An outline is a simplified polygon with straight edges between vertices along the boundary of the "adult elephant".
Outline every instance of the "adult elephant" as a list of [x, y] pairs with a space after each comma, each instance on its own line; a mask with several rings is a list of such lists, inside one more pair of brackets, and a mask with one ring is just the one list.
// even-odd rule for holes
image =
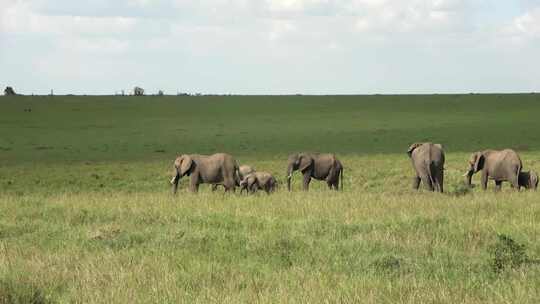
[[481, 186], [485, 191], [487, 188], [488, 179], [493, 179], [496, 184], [496, 190], [500, 190], [503, 181], [507, 181], [511, 183], [512, 187], [519, 191], [519, 176], [522, 169], [522, 162], [516, 151], [509, 149], [503, 150], [486, 150], [473, 153], [469, 159], [469, 169], [464, 175], [466, 178], [467, 185], [472, 186], [472, 176], [477, 172], [482, 171], [481, 176]]
[[341, 162], [336, 158], [334, 154], [308, 153], [301, 153], [290, 155], [288, 159], [287, 178], [287, 186], [289, 191], [291, 191], [291, 181], [293, 172], [299, 170], [303, 175], [303, 190], [306, 191], [309, 189], [309, 185], [312, 178], [319, 180], [325, 180], [329, 188], [337, 190], [339, 189], [339, 180], [341, 177], [341, 189], [343, 189], [343, 167]]
[[415, 143], [410, 146], [407, 152], [412, 161], [412, 165], [417, 175], [413, 179], [413, 189], [418, 190], [421, 181], [430, 191], [437, 191], [443, 194], [444, 188], [444, 169], [445, 157], [442, 145], [428, 142], [426, 143]]
[[238, 166], [236, 161], [231, 155], [223, 153], [219, 153], [208, 156], [193, 154], [189, 155], [185, 154], [177, 157], [174, 163], [175, 174], [171, 181], [174, 195], [177, 191], [179, 180], [186, 175], [191, 177], [189, 190], [192, 192], [197, 192], [200, 184], [205, 183], [216, 185], [223, 185], [225, 188], [225, 192], [232, 190], [235, 191], [235, 187], [239, 184], [238, 175]]

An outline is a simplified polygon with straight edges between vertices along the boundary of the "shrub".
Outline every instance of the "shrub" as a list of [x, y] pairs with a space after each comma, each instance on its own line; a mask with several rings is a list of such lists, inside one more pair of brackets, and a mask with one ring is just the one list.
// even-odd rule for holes
[[503, 234], [499, 234], [497, 242], [492, 246], [491, 251], [491, 256], [490, 265], [494, 272], [499, 273], [507, 269], [518, 269], [524, 264], [529, 262], [529, 259], [525, 251], [525, 245], [518, 243], [508, 236]]

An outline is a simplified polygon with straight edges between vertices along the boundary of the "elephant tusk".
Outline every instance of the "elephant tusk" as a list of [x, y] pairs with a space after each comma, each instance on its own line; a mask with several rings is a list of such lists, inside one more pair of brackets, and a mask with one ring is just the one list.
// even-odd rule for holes
[[467, 173], [463, 174], [463, 177], [467, 177], [469, 174], [469, 172], [465, 172]]
[[292, 178], [292, 175], [288, 175], [287, 177], [288, 179]]
[[172, 186], [173, 184], [174, 186], [175, 181], [175, 177], [173, 178], [172, 178], [170, 182]]

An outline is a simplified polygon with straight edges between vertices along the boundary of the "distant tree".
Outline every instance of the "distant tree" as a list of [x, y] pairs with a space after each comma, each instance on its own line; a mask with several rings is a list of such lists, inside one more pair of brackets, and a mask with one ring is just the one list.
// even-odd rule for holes
[[137, 96], [143, 96], [144, 94], [144, 89], [136, 86], [133, 91], [134, 95]]
[[4, 91], [4, 94], [7, 96], [12, 96], [17, 95], [14, 90], [11, 86], [7, 86]]
[[161, 90], [158, 91], [158, 96], [163, 96], [164, 94], [165, 93]]

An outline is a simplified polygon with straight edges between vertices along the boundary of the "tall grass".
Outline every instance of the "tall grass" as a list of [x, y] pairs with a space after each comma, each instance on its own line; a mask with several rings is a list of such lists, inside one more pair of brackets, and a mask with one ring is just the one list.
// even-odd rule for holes
[[[540, 152], [536, 133], [524, 130], [536, 127], [537, 95], [474, 96], [275, 97], [134, 98], [90, 97], [82, 98], [0, 98], [0, 123], [0, 299], [0, 303], [54, 303], [58, 302], [111, 303], [183, 302], [188, 303], [288, 302], [297, 303], [353, 302], [370, 303], [536, 303], [539, 297], [540, 265], [533, 263], [514, 263], [511, 250], [500, 247], [501, 235], [532, 262], [540, 257], [538, 192], [530, 191], [514, 192], [505, 184], [501, 193], [463, 188], [463, 172], [469, 152], [485, 147], [516, 147], [527, 169], [539, 169]], [[271, 196], [213, 193], [205, 185], [197, 195], [186, 192], [187, 181], [183, 179], [177, 196], [170, 195], [171, 162], [177, 151], [231, 151], [239, 161], [276, 174], [282, 189]], [[345, 190], [331, 193], [323, 183], [313, 181], [309, 193], [300, 191], [300, 176], [295, 174], [292, 193], [283, 186], [287, 153], [300, 150], [335, 151], [345, 166]], [[405, 153], [409, 142], [427, 138], [446, 145], [446, 195], [411, 190], [413, 171]], [[494, 105], [479, 115], [485, 105]], [[32, 112], [18, 111], [32, 106]]]

